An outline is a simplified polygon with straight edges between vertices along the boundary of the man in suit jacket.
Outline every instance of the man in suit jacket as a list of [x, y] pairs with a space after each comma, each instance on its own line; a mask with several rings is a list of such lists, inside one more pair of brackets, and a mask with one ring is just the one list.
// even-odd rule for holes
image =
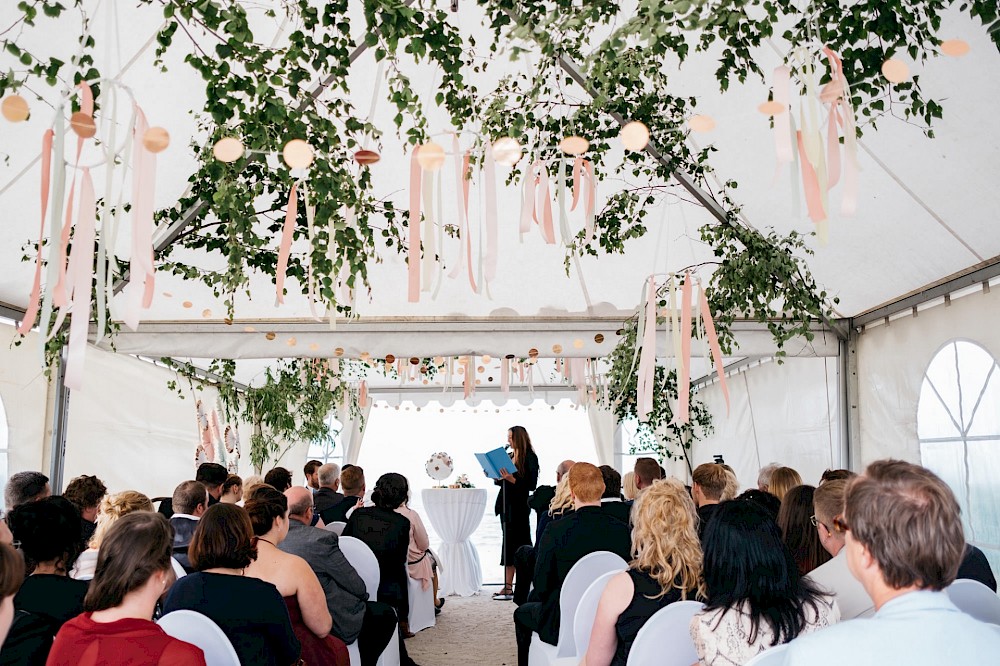
[[562, 584], [573, 565], [587, 554], [600, 551], [609, 551], [617, 554], [627, 561], [631, 558], [631, 541], [628, 526], [602, 510], [600, 500], [604, 490], [604, 482], [600, 470], [590, 463], [576, 463], [569, 471], [569, 486], [573, 497], [575, 512], [549, 524], [542, 536], [538, 549], [537, 562], [533, 580], [535, 601], [524, 603], [514, 611], [519, 666], [527, 666], [531, 633], [537, 631], [542, 640], [553, 645], [557, 643], [560, 625], [559, 600]]
[[313, 495], [314, 509], [315, 513], [322, 515], [323, 512], [342, 501], [344, 496], [339, 492], [340, 476], [340, 466], [334, 463], [327, 463], [317, 468], [317, 475], [319, 483], [319, 488]]
[[323, 510], [317, 509], [325, 525], [329, 525], [335, 522], [346, 522], [348, 511], [357, 506], [358, 502], [362, 500], [365, 494], [366, 486], [363, 468], [353, 465], [342, 470], [340, 476], [340, 485], [344, 497], [337, 503]]
[[208, 508], [209, 495], [205, 486], [200, 481], [190, 480], [181, 483], [175, 489], [171, 499], [174, 512], [169, 521], [174, 530], [173, 547], [173, 555], [188, 573], [192, 573], [193, 569], [188, 558], [188, 549], [199, 520]]
[[[209, 493], [208, 506], [211, 506], [219, 502], [222, 492], [222, 487], [229, 475], [228, 470], [223, 465], [216, 463], [202, 463], [196, 471], [195, 480], [203, 484]], [[172, 498], [166, 498], [160, 503], [158, 511], [168, 519], [173, 515], [175, 509], [172, 504]]]
[[601, 465], [600, 469], [605, 485], [605, 490], [601, 499], [601, 507], [605, 512], [630, 526], [630, 516], [631, 506], [623, 501], [621, 494], [621, 476], [618, 471], [608, 465]]
[[348, 644], [357, 640], [362, 663], [366, 666], [374, 666], [382, 652], [396, 633], [397, 621], [395, 611], [387, 604], [369, 600], [365, 584], [339, 548], [339, 538], [335, 533], [310, 526], [313, 516], [312, 493], [305, 487], [292, 487], [285, 491], [289, 506], [289, 529], [286, 538], [279, 545], [279, 549], [305, 559], [317, 576], [324, 591], [333, 622], [331, 633]]

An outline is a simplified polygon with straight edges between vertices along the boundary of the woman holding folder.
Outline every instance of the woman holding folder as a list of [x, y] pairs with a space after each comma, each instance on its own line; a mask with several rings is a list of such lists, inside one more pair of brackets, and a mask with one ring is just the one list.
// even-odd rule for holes
[[501, 470], [501, 479], [494, 482], [502, 488], [496, 499], [495, 512], [500, 518], [503, 534], [503, 545], [501, 553], [501, 563], [505, 568], [505, 587], [492, 597], [497, 600], [512, 600], [513, 590], [515, 553], [520, 546], [531, 545], [529, 518], [528, 496], [536, 488], [539, 470], [538, 459], [532, 447], [529, 435], [523, 426], [512, 426], [508, 432], [508, 444], [511, 450], [511, 458], [515, 464], [516, 470]]

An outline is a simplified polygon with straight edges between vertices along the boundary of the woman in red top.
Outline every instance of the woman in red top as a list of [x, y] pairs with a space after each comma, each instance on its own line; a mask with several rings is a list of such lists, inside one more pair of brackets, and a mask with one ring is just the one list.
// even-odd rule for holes
[[156, 602], [174, 578], [171, 565], [172, 531], [167, 521], [158, 513], [137, 512], [123, 517], [106, 533], [100, 549], [95, 574], [84, 602], [85, 612], [64, 624], [55, 639], [45, 666], [205, 666], [204, 655], [199, 648], [169, 636], [151, 620]]

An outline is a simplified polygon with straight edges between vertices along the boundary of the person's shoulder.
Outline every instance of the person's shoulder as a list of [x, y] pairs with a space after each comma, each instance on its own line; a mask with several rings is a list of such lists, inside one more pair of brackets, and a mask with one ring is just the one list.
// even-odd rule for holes
[[206, 662], [203, 650], [192, 644], [170, 636], [166, 636], [166, 645], [157, 663], [157, 666], [204, 666]]
[[[849, 655], [844, 652], [846, 646], [855, 644], [862, 645], [857, 639], [871, 632], [878, 634], [877, 623], [869, 619], [857, 619], [841, 622], [814, 632], [799, 635], [796, 639], [790, 642], [784, 664], [807, 664], [821, 666], [827, 664], [842, 664], [850, 662]], [[836, 657], [836, 661], [831, 661], [829, 657]]]

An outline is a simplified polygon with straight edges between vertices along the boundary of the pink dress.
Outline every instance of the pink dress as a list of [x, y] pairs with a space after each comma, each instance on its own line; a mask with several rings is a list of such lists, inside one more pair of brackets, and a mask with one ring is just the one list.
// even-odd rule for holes
[[408, 518], [411, 524], [407, 561], [408, 565], [408, 573], [410, 578], [421, 581], [422, 589], [428, 589], [433, 577], [432, 564], [432, 556], [427, 552], [430, 547], [428, 535], [419, 514], [404, 504], [397, 508], [396, 512]]

